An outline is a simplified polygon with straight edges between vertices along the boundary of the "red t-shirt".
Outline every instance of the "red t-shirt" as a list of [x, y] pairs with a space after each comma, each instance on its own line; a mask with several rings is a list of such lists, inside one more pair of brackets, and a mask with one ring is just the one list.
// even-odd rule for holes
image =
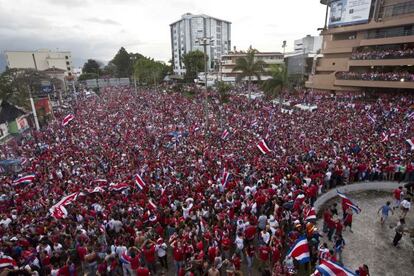
[[175, 247], [173, 251], [173, 256], [175, 261], [183, 261], [184, 256], [183, 251], [183, 250], [184, 249]]
[[155, 261], [155, 246], [153, 245], [149, 248], [150, 249], [146, 248], [143, 250], [144, 256], [146, 261], [150, 263], [154, 263]]
[[401, 198], [401, 192], [402, 192], [401, 190], [397, 188], [397, 189], [394, 190], [393, 195], [394, 193], [394, 197], [396, 200], [400, 200]]
[[254, 237], [256, 233], [256, 227], [251, 225], [247, 227], [245, 231], [245, 236], [247, 240], [252, 240]]
[[136, 270], [137, 276], [149, 276], [150, 274], [149, 270], [147, 269], [149, 268], [144, 267], [140, 267]]
[[266, 261], [269, 260], [270, 253], [270, 249], [269, 247], [264, 245], [265, 246], [260, 246], [258, 250], [259, 257], [262, 261]]

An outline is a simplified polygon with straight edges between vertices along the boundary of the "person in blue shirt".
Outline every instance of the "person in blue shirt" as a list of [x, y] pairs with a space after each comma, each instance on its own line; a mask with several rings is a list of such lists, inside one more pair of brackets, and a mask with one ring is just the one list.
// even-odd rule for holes
[[379, 208], [378, 213], [377, 211], [378, 215], [381, 211], [381, 224], [383, 225], [387, 219], [389, 215], [389, 213], [390, 211], [393, 215], [394, 213], [391, 207], [390, 206], [390, 201], [387, 201], [386, 204]]

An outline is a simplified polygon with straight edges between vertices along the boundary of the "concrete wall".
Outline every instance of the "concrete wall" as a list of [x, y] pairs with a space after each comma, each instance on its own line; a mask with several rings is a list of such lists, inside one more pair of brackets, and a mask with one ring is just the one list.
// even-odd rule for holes
[[[339, 187], [338, 190], [343, 193], [348, 194], [353, 192], [372, 191], [383, 191], [392, 192], [396, 188], [403, 185], [403, 183], [393, 182], [386, 182], [380, 181], [382, 182], [364, 182], [343, 186]], [[319, 212], [321, 207], [328, 201], [336, 197], [337, 193], [336, 189], [332, 189], [326, 193], [322, 194], [317, 200], [314, 205], [315, 209], [317, 213]]]

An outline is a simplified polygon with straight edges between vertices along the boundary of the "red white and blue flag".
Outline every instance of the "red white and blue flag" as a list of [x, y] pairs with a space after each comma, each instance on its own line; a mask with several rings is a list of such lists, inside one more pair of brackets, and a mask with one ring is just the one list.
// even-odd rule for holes
[[89, 183], [93, 186], [95, 186], [97, 184], [99, 186], [106, 186], [108, 182], [106, 179], [97, 179], [93, 180]]
[[69, 195], [64, 197], [57, 203], [50, 208], [49, 211], [51, 214], [51, 216], [57, 219], [59, 219], [66, 218], [68, 213], [65, 207], [63, 207], [72, 203], [72, 202], [76, 200], [79, 193], [73, 193]]
[[414, 138], [410, 138], [412, 139], [406, 139], [406, 141], [409, 145], [412, 151], [413, 149], [414, 151]]
[[226, 186], [230, 176], [230, 173], [225, 169], [223, 172], [221, 179], [221, 183], [224, 188]]
[[[356, 274], [348, 269], [334, 262], [327, 260], [321, 260], [321, 264], [317, 266], [316, 265], [316, 270], [323, 276], [355, 276]], [[313, 275], [317, 275], [319, 274], [315, 274]]]
[[13, 181], [13, 185], [26, 184], [32, 183], [33, 182], [35, 178], [35, 174], [31, 174], [24, 176], [17, 179]]
[[298, 238], [298, 239], [292, 247], [287, 255], [287, 257], [292, 257], [302, 264], [310, 261], [310, 254], [308, 242], [306, 237], [303, 236]]
[[154, 211], [155, 210], [157, 210], [157, 205], [154, 203], [153, 203], [152, 199], [149, 199], [148, 202], [148, 208]]
[[6, 255], [2, 255], [1, 257], [0, 255], [0, 269], [6, 268], [8, 267], [16, 269], [18, 268], [17, 265], [16, 261], [11, 257]]
[[267, 145], [265, 141], [265, 140], [262, 139], [257, 146], [259, 149], [263, 154], [267, 154], [271, 152], [270, 148]]
[[142, 190], [146, 187], [146, 183], [143, 180], [139, 174], [136, 174], [134, 178], [134, 180], [137, 186], [140, 190]]
[[92, 193], [104, 193], [105, 191], [102, 187], [98, 186], [96, 187], [92, 189], [92, 188], [87, 190], [87, 192], [91, 194]]
[[67, 125], [75, 118], [73, 114], [68, 114], [70, 115], [65, 116], [62, 122], [62, 126], [66, 126]]
[[111, 191], [121, 191], [130, 187], [127, 183], [122, 182], [120, 183], [115, 184], [115, 183], [110, 184], [109, 189]]
[[343, 204], [344, 204], [352, 209], [357, 214], [361, 212], [361, 210], [357, 205], [352, 202], [352, 200], [343, 193], [341, 193], [338, 189], [337, 192], [338, 196], [342, 198], [343, 200]]
[[225, 129], [222, 134], [221, 137], [222, 140], [226, 140], [229, 134], [230, 134], [228, 130], [226, 129]]
[[305, 213], [305, 217], [304, 215], [306, 221], [312, 220], [316, 220], [316, 212], [314, 207], [312, 207]]

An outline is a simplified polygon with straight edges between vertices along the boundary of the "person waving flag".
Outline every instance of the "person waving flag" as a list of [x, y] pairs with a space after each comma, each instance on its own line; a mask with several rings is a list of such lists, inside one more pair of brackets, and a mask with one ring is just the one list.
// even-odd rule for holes
[[342, 206], [343, 210], [345, 210], [349, 208], [351, 208], [354, 212], [358, 214], [362, 211], [357, 205], [353, 203], [349, 197], [348, 197], [343, 193], [341, 193], [338, 189], [337, 192], [338, 196], [342, 198]]
[[70, 115], [65, 116], [62, 122], [62, 126], [66, 126], [67, 125], [75, 118], [73, 114], [68, 114]]
[[263, 155], [264, 154], [269, 154], [271, 151], [269, 147], [267, 145], [264, 139], [262, 139], [257, 146]]
[[25, 184], [29, 184], [33, 182], [35, 178], [35, 174], [31, 174], [24, 176], [17, 179], [13, 181], [13, 185]]
[[300, 237], [299, 237], [295, 243], [288, 252], [287, 257], [292, 257], [297, 260], [301, 265], [310, 261], [310, 254], [308, 242], [306, 237], [302, 236]]
[[143, 180], [139, 174], [136, 174], [134, 178], [134, 180], [139, 190], [142, 190], [140, 191], [145, 190], [143, 189], [147, 186], [146, 184]]
[[334, 262], [326, 260], [321, 260], [321, 261], [320, 265], [316, 266], [316, 269], [319, 274], [315, 273], [312, 275], [331, 276], [353, 276], [358, 275], [348, 269]]

